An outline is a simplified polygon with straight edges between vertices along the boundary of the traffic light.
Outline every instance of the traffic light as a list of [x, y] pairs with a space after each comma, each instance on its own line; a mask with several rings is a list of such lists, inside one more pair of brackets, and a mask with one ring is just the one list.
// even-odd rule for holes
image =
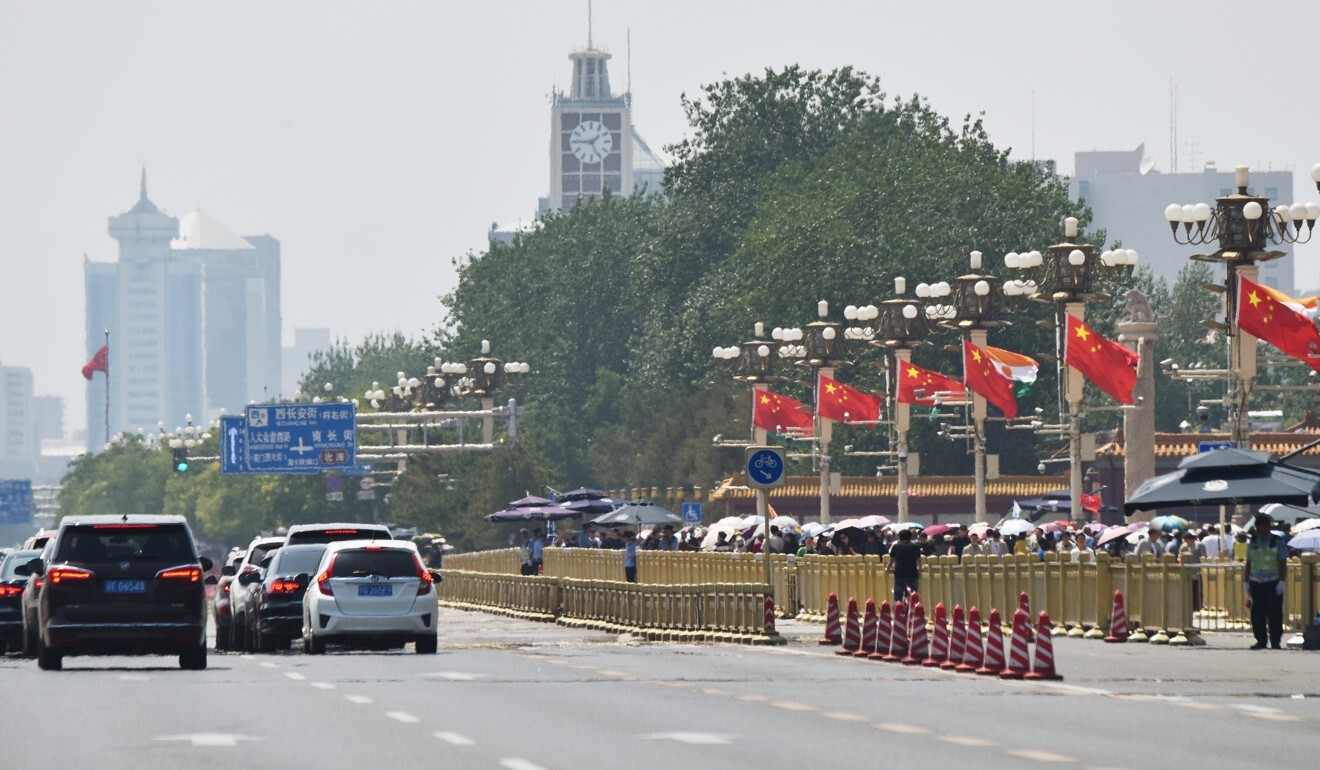
[[187, 472], [189, 468], [188, 451], [186, 447], [177, 447], [172, 450], [173, 462], [175, 471], [181, 473]]

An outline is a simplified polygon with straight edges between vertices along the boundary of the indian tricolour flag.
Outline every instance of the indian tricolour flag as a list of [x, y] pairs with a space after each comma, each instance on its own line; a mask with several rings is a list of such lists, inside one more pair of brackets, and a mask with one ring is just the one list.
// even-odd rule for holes
[[1320, 302], [1320, 296], [1315, 296], [1300, 298], [1293, 298], [1276, 289], [1260, 284], [1260, 289], [1271, 295], [1276, 301], [1305, 316], [1314, 319], [1317, 315], [1317, 306]]
[[1004, 376], [1014, 381], [1014, 396], [1018, 398], [1023, 397], [1030, 393], [1037, 378], [1039, 366], [1035, 360], [1027, 356], [1010, 351], [986, 345], [985, 349]]

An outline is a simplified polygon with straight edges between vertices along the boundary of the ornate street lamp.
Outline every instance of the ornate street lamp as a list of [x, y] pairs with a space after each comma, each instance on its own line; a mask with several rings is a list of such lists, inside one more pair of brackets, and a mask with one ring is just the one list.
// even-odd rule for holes
[[[775, 375], [775, 359], [796, 354], [797, 350], [766, 339], [764, 323], [755, 322], [753, 339], [737, 345], [714, 348], [712, 354], [715, 359], [725, 361], [732, 368], [734, 381], [751, 383], [753, 387], [752, 409], [754, 413], [758, 396], [767, 390], [769, 383], [783, 381], [784, 377]], [[764, 445], [767, 440], [767, 430], [756, 426], [753, 420], [751, 431], [751, 442], [756, 445]]]
[[[898, 522], [903, 523], [909, 521], [908, 434], [910, 427], [910, 404], [898, 402], [897, 395], [904, 364], [910, 364], [912, 351], [915, 347], [932, 345], [926, 338], [932, 329], [929, 322], [931, 305], [924, 306], [919, 300], [906, 297], [906, 278], [899, 276], [894, 281], [896, 298], [883, 301], [878, 313], [879, 323], [877, 338], [871, 340], [871, 344], [879, 346], [892, 353], [892, 358], [886, 362], [890, 369], [890, 384], [894, 415], [895, 441], [895, 462], [898, 482], [897, 505]], [[928, 285], [924, 293], [928, 299], [931, 293]]]

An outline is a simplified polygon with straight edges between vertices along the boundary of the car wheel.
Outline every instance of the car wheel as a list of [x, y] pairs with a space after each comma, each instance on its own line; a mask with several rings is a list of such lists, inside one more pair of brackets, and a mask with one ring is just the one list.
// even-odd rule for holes
[[57, 671], [62, 669], [62, 663], [63, 655], [50, 649], [38, 638], [37, 645], [37, 660], [39, 668], [50, 671]]
[[182, 669], [189, 670], [204, 670], [207, 666], [207, 648], [204, 643], [195, 647], [189, 648], [180, 653], [179, 658], [179, 664]]
[[0, 657], [6, 654], [8, 650], [8, 641], [5, 639], [0, 639]]
[[275, 639], [275, 647], [280, 650], [290, 650], [292, 646], [292, 637], [282, 636]]
[[417, 654], [435, 654], [437, 650], [438, 640], [436, 635], [418, 637], [415, 643], [415, 649]]
[[235, 618], [231, 622], [231, 649], [237, 652], [248, 652], [245, 623], [240, 616]]
[[227, 650], [230, 646], [230, 630], [228, 626], [217, 626], [215, 641], [215, 648], [218, 652]]
[[37, 655], [38, 639], [36, 632], [35, 625], [28, 625], [25, 629], [22, 652], [23, 656], [31, 659]]
[[317, 655], [321, 655], [325, 654], [326, 647], [325, 640], [313, 634], [304, 638], [304, 651], [308, 654]]
[[276, 645], [275, 640], [273, 636], [261, 634], [259, 626], [254, 626], [253, 631], [253, 635], [255, 642], [254, 646], [258, 652], [265, 653], [271, 653], [275, 651]]

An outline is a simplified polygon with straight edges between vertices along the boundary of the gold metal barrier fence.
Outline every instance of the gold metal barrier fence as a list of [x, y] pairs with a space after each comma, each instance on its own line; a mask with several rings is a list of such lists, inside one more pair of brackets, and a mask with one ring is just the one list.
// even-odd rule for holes
[[446, 555], [443, 560], [444, 568], [473, 572], [478, 572], [520, 575], [521, 559], [518, 548], [508, 548], [495, 550]]
[[[1250, 629], [1250, 612], [1245, 606], [1245, 564], [1221, 558], [1213, 560], [1206, 560], [1194, 567], [1187, 567], [1200, 581], [1201, 609], [1194, 613], [1197, 627], [1204, 630], [1220, 630], [1241, 631]], [[1320, 610], [1320, 554], [1305, 554], [1298, 558], [1289, 559], [1287, 563], [1283, 618], [1285, 630], [1300, 633], [1314, 621], [1316, 612]]]

